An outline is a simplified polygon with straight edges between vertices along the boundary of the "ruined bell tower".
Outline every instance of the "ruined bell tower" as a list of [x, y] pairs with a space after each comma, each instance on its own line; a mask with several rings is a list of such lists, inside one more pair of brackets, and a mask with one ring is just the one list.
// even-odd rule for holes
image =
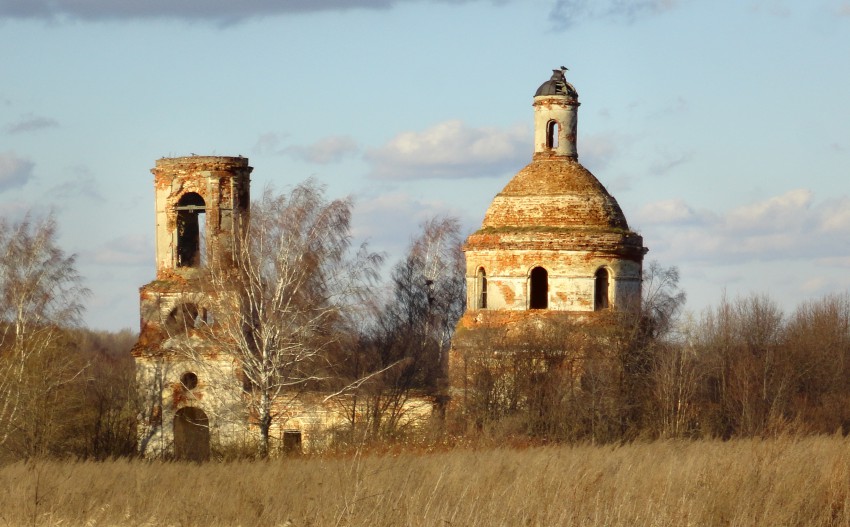
[[192, 279], [208, 260], [226, 261], [231, 258], [236, 238], [234, 230], [239, 218], [248, 216], [250, 196], [250, 174], [253, 168], [248, 165], [248, 159], [243, 157], [193, 156], [187, 157], [159, 159], [152, 171], [154, 178], [156, 217], [156, 264], [157, 280], [167, 280], [177, 277]]
[[[197, 362], [186, 360], [187, 350], [197, 352], [194, 357], [208, 355], [214, 360], [215, 350], [207, 350], [198, 328], [202, 325], [212, 328], [215, 315], [202, 282], [205, 270], [212, 265], [225, 270], [231, 263], [240, 238], [237, 230], [247, 224], [250, 201], [250, 176], [252, 169], [244, 157], [193, 156], [159, 159], [153, 169], [155, 197], [156, 278], [140, 289], [140, 337], [133, 351], [136, 360], [140, 389], [148, 399], [148, 408], [140, 427], [140, 443], [147, 454], [172, 455], [179, 458], [202, 459], [209, 455], [210, 434], [217, 430], [216, 415], [220, 414], [212, 380], [199, 369]], [[235, 379], [236, 373], [234, 365], [231, 369]]]

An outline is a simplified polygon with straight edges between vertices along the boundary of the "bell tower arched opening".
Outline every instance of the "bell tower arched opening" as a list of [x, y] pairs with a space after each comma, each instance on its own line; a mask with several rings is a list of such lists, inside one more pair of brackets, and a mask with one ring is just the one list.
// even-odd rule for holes
[[548, 309], [548, 271], [542, 267], [536, 267], [531, 270], [529, 277], [529, 309]]
[[175, 208], [177, 212], [176, 230], [177, 238], [177, 267], [200, 267], [204, 263], [205, 243], [205, 219], [206, 205], [203, 198], [195, 192], [190, 192], [183, 195], [178, 202]]

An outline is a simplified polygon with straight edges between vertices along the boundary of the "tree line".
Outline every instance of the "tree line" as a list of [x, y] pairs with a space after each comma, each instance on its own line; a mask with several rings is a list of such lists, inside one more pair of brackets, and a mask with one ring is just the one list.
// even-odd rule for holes
[[640, 439], [761, 437], [782, 434], [850, 434], [850, 294], [844, 292], [805, 302], [786, 314], [769, 296], [756, 294], [734, 299], [722, 298], [718, 305], [698, 314], [682, 313], [686, 294], [678, 288], [678, 270], [651, 263], [645, 269], [642, 307], [639, 313], [607, 312], [590, 323], [578, 321], [528, 327], [521, 341], [505, 337], [505, 332], [495, 329], [481, 336], [480, 354], [486, 357], [487, 349], [499, 348], [507, 358], [496, 365], [486, 360], [472, 361], [474, 383], [468, 398], [460, 429], [476, 428], [496, 437], [518, 436], [536, 440], [609, 442]]
[[[850, 431], [850, 299], [846, 293], [807, 302], [786, 315], [767, 295], [721, 300], [718, 306], [697, 315], [683, 313], [685, 294], [678, 286], [678, 270], [653, 263], [646, 265], [641, 309], [633, 312], [606, 311], [589, 324], [575, 318], [526, 328], [520, 340], [496, 329], [480, 333], [477, 356], [468, 357], [472, 374], [468, 391], [445, 420], [435, 411], [435, 428], [445, 437], [524, 438], [535, 441], [619, 441], [646, 438], [742, 437], [792, 432], [825, 433]], [[276, 420], [285, 419], [275, 401], [287, 394], [310, 392], [325, 393], [347, 418], [333, 438], [342, 444], [400, 441], [426, 433], [403, 420], [408, 399], [429, 396], [438, 408], [445, 403], [447, 356], [455, 326], [465, 307], [465, 270], [459, 221], [448, 216], [429, 219], [412, 238], [405, 254], [383, 275], [384, 256], [353, 242], [350, 223], [353, 204], [350, 199], [330, 200], [318, 182], [311, 179], [284, 192], [267, 190], [252, 205], [251, 222], [239, 227], [232, 264], [209, 261], [203, 275], [203, 290], [220, 304], [208, 316], [195, 307], [174, 311], [164, 322], [175, 350], [190, 360], [203, 360], [195, 336], [223, 349], [240, 365], [243, 414], [254, 415], [260, 438], [254, 454], [264, 458], [274, 447], [269, 431]], [[0, 221], [0, 458], [10, 459], [49, 455], [99, 459], [140, 454], [140, 424], [152, 409], [137, 381], [130, 350], [138, 336], [131, 332], [97, 332], [81, 327], [82, 303], [88, 293], [71, 257], [57, 246], [55, 219], [26, 217], [18, 222]], [[494, 349], [500, 350], [500, 362], [490, 360]]]

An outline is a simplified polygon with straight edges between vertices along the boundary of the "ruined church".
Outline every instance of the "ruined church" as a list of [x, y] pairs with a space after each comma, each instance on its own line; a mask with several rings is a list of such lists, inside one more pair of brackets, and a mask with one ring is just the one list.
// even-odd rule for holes
[[[431, 413], [432, 403], [461, 400], [470, 381], [469, 358], [474, 351], [498, 355], [498, 343], [486, 342], [486, 336], [493, 327], [522, 334], [523, 328], [558, 323], [559, 317], [592, 321], [595, 314], [636, 309], [640, 299], [643, 255], [647, 252], [641, 236], [630, 230], [619, 204], [578, 160], [577, 138], [578, 93], [560, 69], [534, 94], [534, 147], [532, 159], [493, 200], [478, 231], [469, 236], [464, 247], [466, 259], [467, 308], [458, 325], [448, 360], [446, 392], [431, 400], [414, 400], [411, 414]], [[139, 424], [140, 447], [145, 455], [197, 459], [207, 459], [212, 445], [249, 440], [256, 434], [254, 418], [239, 401], [247, 394], [238, 363], [202, 337], [216, 330], [215, 309], [209, 295], [216, 295], [216, 306], [234, 292], [204, 290], [201, 278], [205, 265], [232, 266], [240, 226], [248, 222], [251, 168], [246, 157], [194, 156], [159, 159], [153, 169], [155, 195], [156, 279], [140, 288], [140, 337], [134, 349], [140, 389], [148, 400]], [[273, 434], [285, 448], [298, 448], [311, 432], [340, 424], [342, 417], [307, 394], [287, 401], [286, 418], [276, 422]]]
[[594, 319], [612, 311], [625, 311], [638, 309], [641, 295], [642, 263], [646, 251], [641, 236], [631, 230], [618, 203], [594, 175], [578, 162], [577, 131], [578, 92], [565, 78], [566, 68], [561, 68], [534, 93], [534, 148], [531, 162], [516, 174], [495, 198], [486, 212], [481, 228], [469, 236], [464, 247], [466, 262], [467, 308], [458, 325], [449, 360], [449, 395], [457, 403], [473, 381], [470, 360], [484, 352], [490, 362], [499, 356], [501, 343], [508, 339], [526, 349], [533, 346], [524, 341], [523, 333], [536, 328], [555, 328], [568, 322], [592, 324]]
[[156, 278], [140, 289], [140, 337], [132, 352], [136, 361], [139, 392], [145, 397], [145, 413], [139, 422], [139, 440], [142, 453], [151, 457], [173, 456], [178, 458], [199, 460], [209, 458], [211, 440], [221, 436], [236, 438], [245, 436], [244, 427], [233, 423], [246, 422], [247, 416], [233, 416], [241, 410], [231, 395], [240, 393], [239, 367], [203, 338], [200, 329], [214, 326], [214, 309], [210, 298], [202, 283], [202, 270], [211, 260], [225, 266], [231, 261], [239, 239], [236, 229], [248, 216], [250, 204], [250, 175], [252, 170], [246, 157], [193, 156], [159, 159], [154, 169]]
[[[140, 452], [145, 456], [195, 460], [209, 459], [212, 451], [257, 446], [260, 436], [256, 400], [263, 396], [254, 394], [244, 368], [234, 332], [251, 332], [245, 326], [250, 307], [245, 305], [243, 292], [230, 287], [227, 280], [210, 280], [211, 276], [224, 276], [237, 270], [239, 244], [244, 243], [250, 212], [250, 177], [252, 170], [246, 157], [194, 156], [158, 159], [153, 169], [155, 197], [156, 279], [140, 288], [140, 337], [132, 352], [136, 362], [138, 388], [144, 399], [144, 412], [138, 422]], [[362, 412], [357, 399], [345, 394], [328, 400], [326, 393], [299, 389], [277, 393], [271, 404], [273, 416], [268, 435], [274, 444], [272, 454], [301, 451], [302, 444], [319, 447], [337, 430], [344, 429], [352, 412]], [[422, 421], [431, 415], [432, 399], [413, 396], [404, 404], [402, 422]]]

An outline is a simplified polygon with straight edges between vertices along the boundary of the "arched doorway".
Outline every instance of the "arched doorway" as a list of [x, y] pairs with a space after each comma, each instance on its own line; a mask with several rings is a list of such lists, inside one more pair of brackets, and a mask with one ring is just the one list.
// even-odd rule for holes
[[609, 308], [609, 274], [606, 268], [599, 268], [595, 275], [595, 284], [594, 307], [595, 310], [601, 310]]
[[175, 458], [179, 460], [202, 461], [209, 459], [210, 455], [210, 444], [209, 421], [207, 415], [200, 408], [192, 407], [186, 407], [181, 409], [176, 413], [173, 426], [174, 434], [174, 448]]
[[535, 267], [531, 272], [529, 278], [529, 309], [548, 309], [548, 273], [546, 269], [542, 267]]

